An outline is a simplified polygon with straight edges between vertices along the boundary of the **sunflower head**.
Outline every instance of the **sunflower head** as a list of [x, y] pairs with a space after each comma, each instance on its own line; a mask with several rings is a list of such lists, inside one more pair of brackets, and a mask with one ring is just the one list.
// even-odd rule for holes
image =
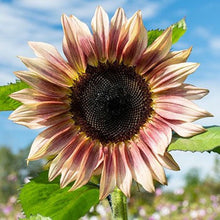
[[163, 167], [177, 171], [179, 167], [167, 151], [167, 147], [171, 140], [172, 130], [184, 137], [188, 137], [204, 131], [206, 129], [192, 123], [199, 118], [211, 116], [211, 114], [195, 105], [192, 100], [199, 99], [207, 94], [208, 90], [184, 83], [186, 77], [197, 69], [198, 63], [185, 62], [192, 50], [170, 51], [172, 43], [172, 27], [165, 30], [152, 44], [148, 45], [147, 32], [143, 23], [140, 10], [128, 20], [122, 8], [118, 8], [110, 22], [107, 14], [102, 8], [98, 7], [92, 20], [92, 34], [87, 25], [73, 16], [62, 15], [62, 24], [64, 32], [63, 50], [67, 60], [63, 59], [55, 47], [45, 43], [35, 42], [29, 42], [37, 57], [33, 58], [19, 57], [29, 70], [15, 72], [16, 76], [26, 83], [31, 87], [12, 94], [11, 97], [24, 103], [10, 115], [10, 119], [29, 128], [45, 128], [33, 142], [28, 158], [29, 161], [55, 155], [50, 165], [49, 172], [49, 180], [53, 180], [57, 176], [61, 174], [60, 185], [64, 187], [74, 181], [71, 191], [87, 183], [93, 175], [101, 175], [100, 186], [100, 199], [105, 198], [116, 186], [120, 188], [126, 196], [130, 196], [130, 188], [133, 179], [140, 184], [148, 191], [154, 191], [153, 179], [166, 185], [166, 179]]

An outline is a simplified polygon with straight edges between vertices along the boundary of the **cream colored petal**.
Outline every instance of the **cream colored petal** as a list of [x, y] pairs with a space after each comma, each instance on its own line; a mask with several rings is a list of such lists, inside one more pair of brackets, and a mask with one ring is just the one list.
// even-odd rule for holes
[[166, 153], [162, 156], [163, 155], [156, 155], [157, 158], [161, 165], [166, 168], [172, 170], [177, 171], [181, 170], [180, 169], [178, 165], [173, 158], [168, 152], [164, 152]]
[[24, 82], [25, 82], [33, 88], [39, 93], [43, 94], [49, 97], [56, 98], [54, 97], [61, 98], [70, 94], [70, 89], [56, 85], [55, 84], [43, 79], [36, 74], [36, 73], [28, 71], [18, 71], [13, 73]]
[[[30, 88], [26, 88], [19, 91], [15, 92], [10, 95], [10, 97], [25, 104], [33, 104], [37, 102], [41, 102], [56, 101], [60, 101], [62, 100], [58, 98], [60, 97], [51, 97], [44, 94], [41, 94], [35, 90]], [[62, 101], [67, 103], [68, 102], [68, 98], [63, 96]]]
[[200, 108], [192, 102], [184, 98], [176, 96], [161, 96], [159, 97], [154, 99], [155, 103], [155, 107], [154, 109], [157, 114], [166, 119], [175, 120], [179, 120], [187, 122], [191, 122], [204, 117], [210, 117], [213, 115], [211, 114], [205, 110]]
[[[71, 122], [70, 121], [68, 125], [67, 122], [63, 122], [59, 124], [58, 124], [47, 129], [39, 134], [32, 144], [30, 152], [28, 156], [28, 161], [35, 160], [48, 156], [52, 155], [56, 155], [58, 153], [71, 143], [75, 139], [77, 135], [77, 131], [73, 126]], [[59, 125], [59, 129], [57, 128]]]
[[101, 176], [100, 185], [100, 194], [99, 199], [101, 200], [107, 197], [114, 189], [116, 185], [116, 174], [115, 159], [112, 152], [112, 148], [111, 146], [107, 146], [105, 147], [104, 148], [104, 163], [102, 172]]
[[98, 6], [92, 19], [91, 26], [93, 31], [93, 35], [97, 53], [98, 59], [100, 62], [104, 62], [107, 60], [108, 56], [108, 48], [109, 24], [109, 19], [107, 14], [102, 7]]
[[122, 8], [118, 8], [115, 13], [111, 20], [111, 23], [109, 35], [108, 55], [108, 61], [113, 63], [116, 59], [117, 55], [117, 49], [119, 42], [119, 38], [121, 31], [122, 28], [125, 23], [126, 23], [127, 19], [123, 9]]
[[154, 178], [162, 184], [167, 184], [167, 182], [164, 170], [161, 165], [158, 161], [154, 153], [150, 149], [143, 141], [139, 140], [137, 142], [138, 149], [139, 148], [143, 159], [148, 166], [151, 170]]
[[29, 70], [32, 71], [38, 76], [52, 83], [62, 87], [68, 87], [72, 86], [73, 82], [73, 80], [58, 68], [54, 65], [42, 58], [33, 58], [19, 57]]
[[179, 86], [184, 82], [188, 75], [194, 72], [199, 66], [199, 64], [197, 63], [186, 62], [188, 63], [184, 63], [174, 64], [167, 67], [166, 68], [154, 73], [151, 78], [146, 77], [149, 82], [151, 85], [151, 89], [154, 93], [166, 90], [169, 88], [171, 88]]
[[119, 189], [121, 189], [124, 194], [128, 197], [130, 197], [130, 191], [132, 180], [132, 176], [129, 168], [128, 165], [127, 158], [126, 160], [125, 153], [126, 147], [124, 143], [120, 145], [119, 144], [114, 147], [113, 151], [115, 160], [116, 172], [116, 184]]
[[137, 61], [142, 55], [145, 50], [146, 50], [148, 41], [148, 36], [147, 31], [144, 26], [142, 19], [141, 12], [139, 11], [130, 19], [129, 19], [126, 25], [127, 26], [126, 29], [128, 29], [128, 41], [125, 46], [123, 50], [123, 62], [127, 65], [133, 66], [136, 65]]
[[136, 144], [132, 142], [132, 146], [126, 148], [126, 158], [128, 162], [128, 165], [131, 171], [132, 175], [136, 182], [140, 183], [146, 191], [152, 192], [155, 190], [153, 182], [152, 174], [149, 168], [145, 162], [144, 161], [140, 153], [140, 151], [136, 145]]
[[83, 52], [86, 56], [87, 63], [93, 66], [97, 66], [98, 65], [98, 61], [95, 49], [94, 40], [92, 35], [87, 25], [83, 22], [82, 22], [74, 16], [72, 15], [69, 17], [72, 19], [72, 23], [74, 24], [76, 35], [77, 35], [79, 44]]
[[162, 91], [158, 93], [157, 92], [157, 96], [162, 95], [168, 95], [178, 96], [191, 100], [195, 100], [200, 99], [207, 95], [209, 92], [209, 90], [207, 89], [199, 88], [189, 84], [183, 84], [178, 87], [173, 88]]
[[158, 115], [156, 117], [158, 118], [169, 126], [178, 134], [183, 137], [190, 137], [192, 136], [206, 131], [207, 130], [200, 125], [195, 124], [191, 123], [185, 123], [184, 121], [178, 120], [171, 120], [163, 118]]
[[70, 191], [74, 190], [84, 185], [88, 182], [92, 175], [94, 171], [97, 166], [100, 157], [101, 151], [100, 145], [94, 142], [93, 141], [84, 154], [83, 158], [80, 164], [79, 170], [78, 171], [76, 180], [74, 184], [71, 188]]
[[158, 62], [159, 62], [167, 55], [170, 50], [172, 43], [172, 29], [171, 27], [166, 30], [148, 47], [147, 48], [143, 54], [140, 59], [137, 63], [136, 71], [140, 74], [144, 74], [149, 70], [155, 66], [156, 66]]
[[147, 122], [145, 126], [140, 130], [140, 138], [145, 142], [147, 146], [149, 146], [152, 151], [158, 154], [159, 154], [163, 155], [165, 151], [170, 143], [172, 136], [172, 132], [170, 127], [165, 123], [158, 119], [153, 117], [151, 121]]
[[64, 33], [63, 44], [63, 49], [64, 53], [67, 58], [67, 59], [74, 70], [79, 73], [84, 73], [86, 68], [86, 63], [85, 56], [81, 47], [81, 45], [79, 41], [79, 37], [77, 34], [78, 26], [74, 20], [64, 14], [61, 19], [62, 24]]
[[55, 47], [49, 44], [40, 42], [29, 42], [29, 46], [33, 49], [36, 55], [37, 56], [46, 60], [52, 65], [53, 65], [62, 72], [67, 74], [71, 79], [75, 79], [78, 78], [78, 74], [74, 71], [62, 57]]

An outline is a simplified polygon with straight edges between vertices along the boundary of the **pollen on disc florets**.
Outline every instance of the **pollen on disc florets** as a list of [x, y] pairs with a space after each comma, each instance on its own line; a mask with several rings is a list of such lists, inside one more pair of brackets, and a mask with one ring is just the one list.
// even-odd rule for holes
[[77, 80], [72, 88], [71, 102], [71, 111], [75, 123], [79, 126], [81, 131], [86, 133], [87, 136], [98, 140], [104, 144], [111, 142], [114, 143], [131, 139], [136, 134], [137, 134], [141, 126], [145, 123], [152, 113], [151, 102], [152, 104], [151, 94], [147, 84], [143, 77], [136, 73], [134, 67], [128, 67], [123, 64], [113, 63], [114, 64], [106, 63], [104, 64], [100, 63], [97, 67], [88, 66], [85, 74], [81, 75], [78, 81]]

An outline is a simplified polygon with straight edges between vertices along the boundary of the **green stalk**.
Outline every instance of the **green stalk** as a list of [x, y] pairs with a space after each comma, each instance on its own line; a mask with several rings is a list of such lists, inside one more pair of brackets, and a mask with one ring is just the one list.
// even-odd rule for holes
[[120, 189], [116, 188], [115, 189], [111, 195], [112, 207], [113, 219], [116, 220], [127, 220], [128, 218], [127, 209], [127, 199], [125, 195], [124, 195]]

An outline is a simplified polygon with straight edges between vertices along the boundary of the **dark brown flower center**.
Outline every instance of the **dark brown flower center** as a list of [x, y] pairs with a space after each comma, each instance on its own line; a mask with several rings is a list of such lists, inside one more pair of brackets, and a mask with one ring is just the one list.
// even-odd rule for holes
[[72, 94], [71, 113], [73, 114], [73, 118], [75, 122], [86, 135], [94, 139], [98, 139], [101, 143], [105, 144], [111, 142], [118, 142], [128, 140], [138, 133], [139, 129], [148, 119], [152, 112], [151, 104], [152, 102], [151, 95], [147, 83], [140, 75], [136, 73], [134, 67], [128, 67], [122, 64], [110, 64], [101, 64], [97, 67], [88, 66], [85, 74], [81, 76], [72, 88]]

